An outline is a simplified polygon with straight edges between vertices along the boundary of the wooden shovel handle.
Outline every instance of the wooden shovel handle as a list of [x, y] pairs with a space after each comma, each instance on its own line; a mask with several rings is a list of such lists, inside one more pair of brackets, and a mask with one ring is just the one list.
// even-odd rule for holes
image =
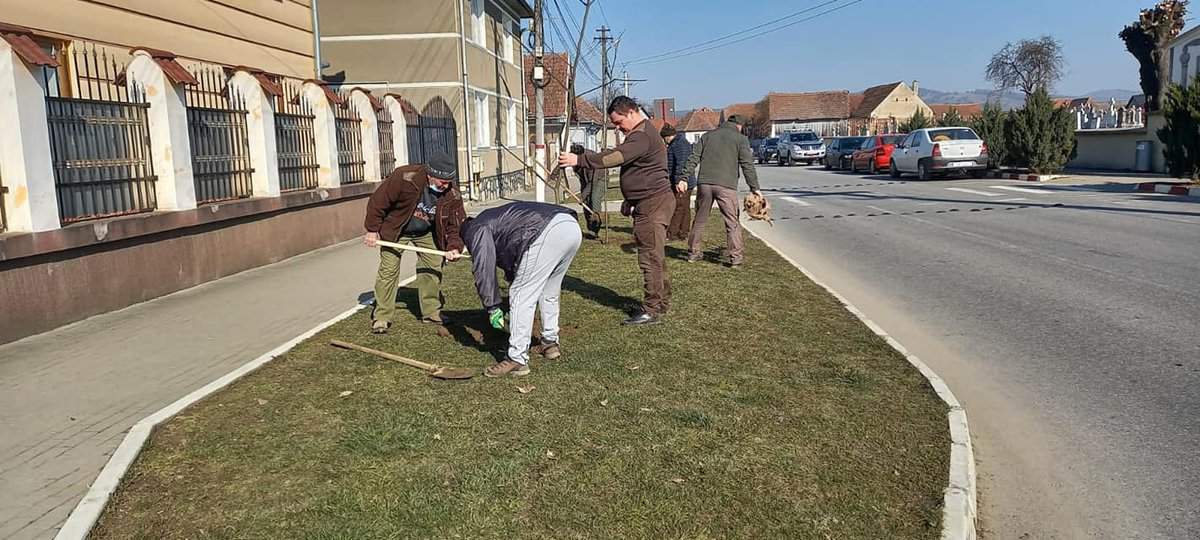
[[[380, 246], [403, 250], [442, 256], [442, 257], [446, 257], [448, 253], [444, 251], [419, 247], [410, 245], [379, 240], [375, 243]], [[465, 258], [470, 258], [469, 254], [463, 253], [460, 255]]]
[[329, 343], [335, 347], [361, 352], [397, 362], [432, 373], [440, 368], [440, 367], [386, 352], [373, 349], [359, 345], [338, 340], [333, 340]]

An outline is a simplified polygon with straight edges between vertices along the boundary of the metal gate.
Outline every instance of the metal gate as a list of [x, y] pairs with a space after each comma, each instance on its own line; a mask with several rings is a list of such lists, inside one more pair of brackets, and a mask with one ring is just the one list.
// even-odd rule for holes
[[379, 110], [377, 114], [377, 121], [379, 144], [380, 166], [380, 174], [382, 178], [387, 178], [396, 167], [393, 127], [394, 122], [388, 110], [385, 106]]
[[277, 158], [281, 191], [291, 191], [313, 189], [318, 186], [318, 172], [319, 168], [316, 157], [314, 130], [314, 116], [310, 107], [300, 94], [300, 83], [283, 78], [279, 82], [283, 94], [276, 97], [275, 127], [277, 147]]
[[428, 158], [436, 152], [444, 152], [449, 154], [454, 160], [456, 168], [458, 164], [458, 149], [456, 123], [452, 110], [441, 97], [435, 97], [423, 108], [419, 116], [419, 133], [418, 138], [421, 155], [421, 160], [412, 163], [425, 163]]
[[149, 106], [140, 90], [132, 84], [118, 84], [118, 74], [123, 73], [129, 57], [76, 42], [68, 46], [65, 65], [58, 68], [44, 67], [48, 125], [60, 219], [63, 224], [90, 219], [153, 211], [157, 205], [147, 117]]
[[214, 67], [197, 67], [191, 71], [200, 84], [190, 86], [185, 89], [189, 135], [197, 204], [202, 204], [249, 197], [253, 194], [252, 172], [247, 127], [247, 111], [242, 97], [229, 85], [222, 69]]
[[349, 93], [341, 94], [342, 103], [333, 105], [337, 146], [337, 154], [340, 180], [341, 184], [359, 183], [365, 181], [365, 162], [362, 146], [362, 120], [359, 112], [350, 99]]

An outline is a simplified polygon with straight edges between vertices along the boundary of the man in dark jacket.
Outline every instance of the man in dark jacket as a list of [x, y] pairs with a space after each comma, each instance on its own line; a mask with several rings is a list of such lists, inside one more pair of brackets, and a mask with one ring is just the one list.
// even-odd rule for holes
[[[574, 170], [580, 181], [580, 197], [589, 208], [584, 208], [585, 221], [589, 230], [593, 236], [597, 236], [602, 226], [602, 217], [600, 213], [603, 209], [604, 199], [607, 183], [603, 178], [597, 181], [597, 175], [594, 169], [575, 166]], [[585, 154], [585, 148], [579, 144], [573, 144], [570, 152], [581, 157]]]
[[674, 211], [675, 197], [668, 175], [666, 146], [660, 135], [634, 100], [626, 96], [617, 96], [608, 107], [609, 120], [627, 135], [625, 141], [614, 148], [600, 153], [586, 152], [582, 158], [570, 153], [559, 154], [558, 166], [600, 169], [620, 167], [620, 186], [624, 200], [621, 213], [633, 216], [633, 232], [638, 251], [638, 261], [644, 280], [644, 300], [641, 312], [624, 321], [625, 325], [640, 325], [657, 324], [670, 307], [671, 285], [665, 262], [666, 231]]
[[737, 115], [733, 115], [717, 129], [706, 133], [693, 147], [693, 152], [680, 176], [675, 180], [682, 181], [694, 174], [699, 166], [697, 212], [689, 240], [689, 263], [701, 260], [705, 226], [715, 200], [723, 217], [728, 239], [730, 266], [737, 269], [742, 264], [744, 251], [740, 220], [740, 211], [737, 193], [739, 168], [752, 192], [759, 193], [759, 186], [752, 153], [747, 137], [741, 133], [744, 119]]
[[[691, 197], [697, 181], [696, 175], [688, 176], [686, 181], [678, 181], [675, 186], [676, 198], [675, 211], [671, 219], [667, 234], [668, 240], [687, 240], [691, 227]], [[665, 124], [660, 133], [668, 147], [668, 166], [669, 178], [674, 179], [680, 178], [684, 167], [692, 152], [692, 145], [684, 137], [678, 136], [674, 127], [669, 124]]]
[[[457, 260], [464, 247], [459, 229], [466, 216], [462, 198], [454, 183], [457, 176], [457, 167], [453, 158], [445, 151], [432, 155], [427, 165], [410, 165], [398, 168], [374, 191], [368, 202], [364, 225], [367, 232], [363, 242], [369, 247], [376, 247], [379, 240], [447, 251], [446, 260]], [[380, 250], [381, 259], [376, 280], [372, 332], [386, 334], [394, 316], [400, 270], [401, 250], [383, 246]], [[440, 312], [445, 302], [440, 290], [444, 261], [442, 256], [420, 253], [418, 257], [416, 279], [422, 322], [443, 324], [447, 322]]]
[[493, 327], [501, 330], [504, 326], [502, 300], [496, 274], [500, 268], [509, 282], [510, 336], [507, 359], [486, 369], [485, 376], [494, 377], [506, 375], [523, 376], [529, 373], [529, 349], [535, 312], [540, 309], [542, 326], [541, 354], [550, 361], [562, 356], [559, 341], [560, 292], [563, 279], [581, 244], [582, 236], [575, 211], [553, 204], [530, 202], [515, 202], [484, 211], [477, 217], [466, 220], [462, 230], [465, 243], [471, 254], [477, 291]]

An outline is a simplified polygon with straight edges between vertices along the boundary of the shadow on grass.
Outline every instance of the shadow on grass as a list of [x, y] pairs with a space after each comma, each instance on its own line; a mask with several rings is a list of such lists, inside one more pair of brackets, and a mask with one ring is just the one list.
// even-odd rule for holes
[[627, 314], [631, 314], [640, 307], [640, 301], [629, 296], [625, 296], [605, 286], [587, 282], [570, 275], [564, 277], [563, 286], [564, 290], [570, 291], [596, 303]]

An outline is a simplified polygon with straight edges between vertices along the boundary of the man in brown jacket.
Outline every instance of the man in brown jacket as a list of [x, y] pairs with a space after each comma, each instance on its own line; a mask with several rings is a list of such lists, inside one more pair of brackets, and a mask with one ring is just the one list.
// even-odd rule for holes
[[[366, 230], [364, 242], [368, 247], [376, 247], [379, 240], [447, 251], [446, 260], [457, 261], [464, 246], [459, 230], [466, 216], [462, 198], [454, 183], [457, 177], [457, 165], [449, 153], [439, 152], [430, 157], [427, 165], [410, 165], [398, 168], [378, 187], [369, 199], [364, 225]], [[372, 327], [374, 333], [387, 333], [394, 316], [400, 270], [401, 250], [383, 246], [380, 250], [381, 257], [375, 287], [375, 305]], [[442, 256], [420, 253], [418, 257], [416, 279], [422, 322], [444, 324], [448, 321], [440, 314], [445, 301], [440, 290], [444, 261]]]
[[670, 306], [671, 286], [665, 263], [666, 232], [675, 209], [676, 199], [668, 176], [667, 163], [667, 148], [662, 138], [634, 100], [626, 96], [619, 96], [612, 101], [607, 110], [610, 121], [626, 134], [625, 142], [612, 149], [602, 152], [585, 152], [583, 156], [570, 153], [559, 154], [558, 166], [598, 169], [620, 167], [620, 187], [625, 200], [622, 206], [622, 214], [634, 216], [633, 232], [638, 249], [639, 266], [644, 276], [644, 300], [641, 312], [623, 322], [627, 325], [646, 325], [660, 322], [660, 317], [668, 312]]

